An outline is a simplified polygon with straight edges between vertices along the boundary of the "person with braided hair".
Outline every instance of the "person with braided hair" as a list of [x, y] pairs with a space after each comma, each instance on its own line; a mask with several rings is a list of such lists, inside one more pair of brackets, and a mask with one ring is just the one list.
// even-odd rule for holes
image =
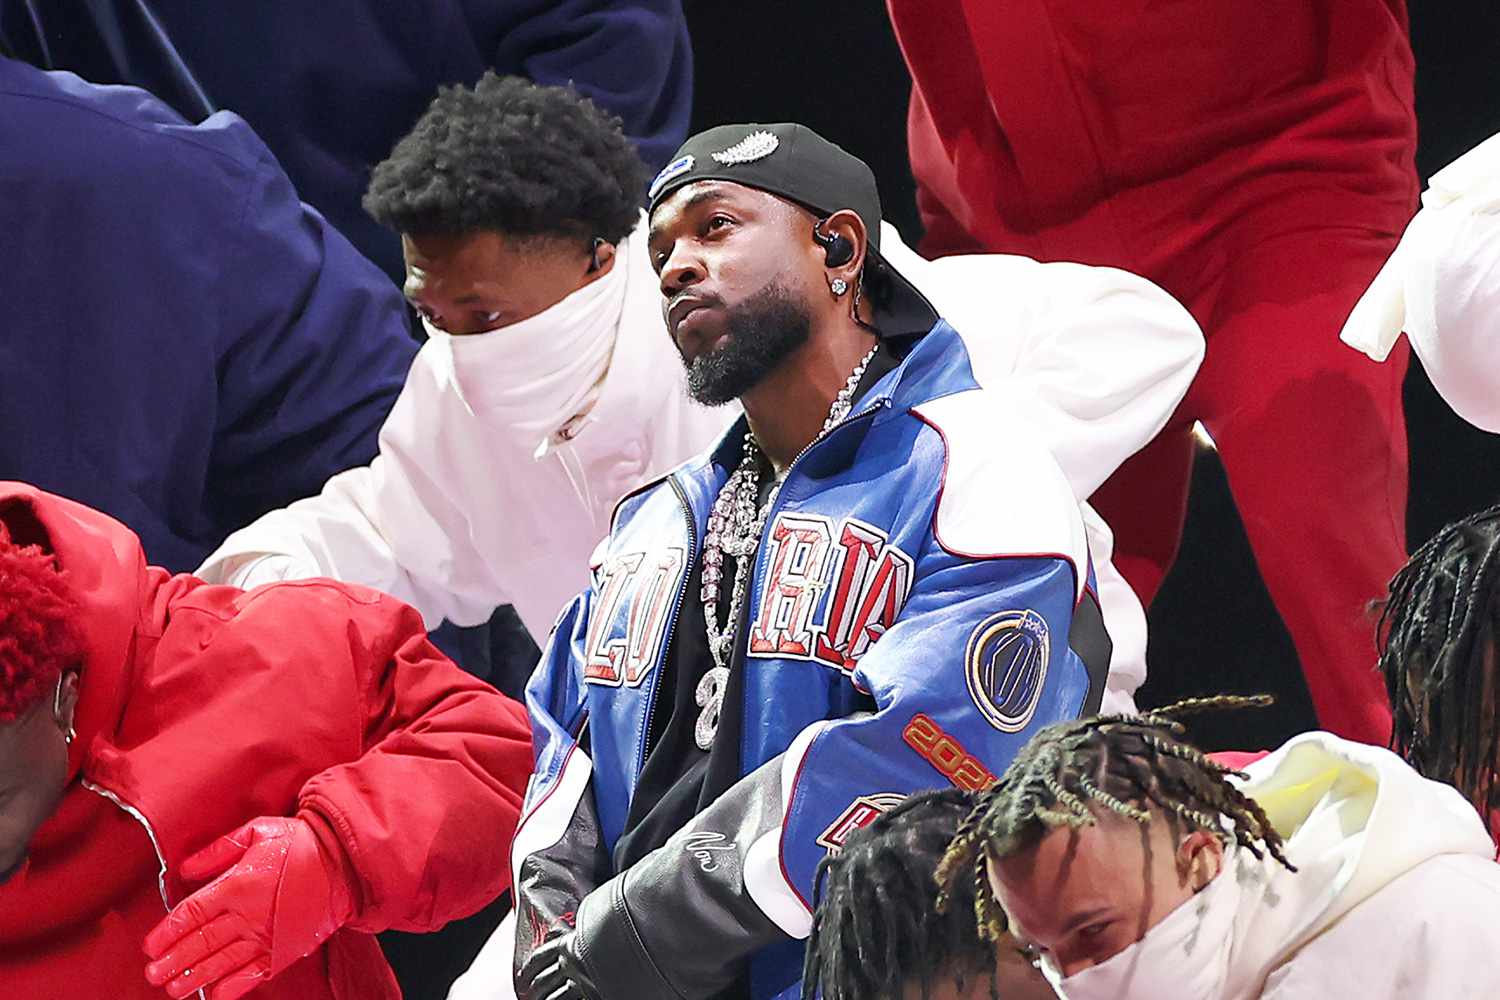
[[1500, 841], [1500, 727], [1497, 723], [1497, 693], [1500, 689], [1500, 673], [1496, 667], [1500, 592], [1500, 506], [1493, 506], [1446, 526], [1422, 546], [1392, 580], [1378, 626], [1379, 663], [1394, 710], [1393, 749], [1423, 776], [1452, 783], [1487, 821], [1493, 839]]
[[1500, 938], [1500, 870], [1478, 815], [1450, 786], [1423, 778], [1392, 752], [1317, 732], [1303, 734], [1238, 772], [1188, 743], [1180, 717], [1201, 710], [1242, 706], [1260, 699], [1220, 697], [1192, 700], [1140, 715], [1109, 715], [1057, 723], [1038, 732], [995, 784], [979, 795], [938, 869], [939, 910], [964, 906], [964, 890], [971, 890], [979, 931], [990, 940], [1007, 930], [1033, 951], [1041, 972], [1064, 1000], [1221, 1000], [1342, 998], [1489, 997], [1500, 995], [1500, 975], [1492, 958]]
[[853, 832], [820, 863], [815, 888], [815, 914], [807, 946], [801, 997], [805, 1000], [1009, 1000], [1026, 1000], [1053, 996], [1050, 989], [1013, 947], [999, 946], [981, 936], [972, 917], [973, 887], [964, 881], [955, 886], [955, 897], [942, 913], [936, 911], [936, 871], [962, 821], [973, 810], [974, 796], [957, 788], [916, 793]]

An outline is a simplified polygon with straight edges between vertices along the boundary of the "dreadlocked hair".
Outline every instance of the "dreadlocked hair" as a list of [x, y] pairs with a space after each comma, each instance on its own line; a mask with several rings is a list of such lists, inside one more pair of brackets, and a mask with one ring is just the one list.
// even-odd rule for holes
[[1262, 695], [1194, 698], [1141, 714], [1117, 714], [1066, 721], [1043, 728], [1022, 748], [998, 782], [981, 794], [957, 831], [937, 871], [940, 911], [963, 905], [962, 894], [971, 893], [980, 937], [997, 941], [1006, 929], [1004, 915], [994, 898], [986, 872], [986, 858], [1005, 858], [1034, 846], [1047, 832], [1059, 827], [1080, 828], [1096, 823], [1096, 808], [1142, 824], [1150, 822], [1153, 808], [1188, 830], [1208, 830], [1262, 858], [1266, 852], [1291, 871], [1296, 871], [1282, 852], [1282, 840], [1259, 805], [1226, 779], [1243, 774], [1219, 763], [1182, 739], [1185, 730], [1178, 719], [1196, 712], [1268, 705], [1273, 699]]
[[996, 997], [994, 948], [981, 939], [968, 910], [940, 915], [933, 909], [937, 894], [936, 869], [961, 822], [973, 807], [973, 796], [956, 788], [912, 795], [862, 829], [851, 833], [840, 853], [827, 856], [818, 867], [814, 888], [814, 918], [806, 950], [801, 997], [808, 1000], [820, 994], [826, 1000], [899, 1000], [908, 986], [919, 984], [925, 998], [938, 982], [954, 979], [962, 990], [988, 978], [990, 997]]
[[83, 646], [75, 624], [77, 606], [55, 564], [55, 558], [36, 544], [22, 545], [15, 543], [7, 526], [0, 521], [0, 723], [11, 722], [28, 711], [55, 687], [63, 671], [72, 667], [82, 660]]
[[1392, 748], [1427, 778], [1453, 783], [1487, 820], [1493, 835], [1500, 835], [1491, 807], [1500, 801], [1495, 761], [1500, 760], [1500, 724], [1496, 724], [1500, 679], [1496, 668], [1498, 623], [1500, 619], [1500, 506], [1494, 506], [1449, 525], [1420, 547], [1391, 581], [1377, 627], [1378, 662], [1393, 708]]

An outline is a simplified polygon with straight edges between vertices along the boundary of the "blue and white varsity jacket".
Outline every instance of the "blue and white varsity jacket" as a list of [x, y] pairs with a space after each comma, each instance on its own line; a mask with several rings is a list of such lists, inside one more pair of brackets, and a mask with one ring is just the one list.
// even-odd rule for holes
[[513, 852], [518, 919], [517, 970], [543, 941], [576, 925], [582, 953], [605, 974], [596, 985], [607, 998], [710, 997], [733, 981], [738, 960], [749, 959], [754, 997], [797, 996], [816, 865], [848, 835], [908, 793], [949, 783], [974, 791], [989, 784], [1037, 728], [1096, 709], [1102, 692], [1110, 648], [1090, 585], [1089, 557], [1077, 501], [1057, 464], [994, 394], [976, 384], [963, 341], [941, 320], [857, 404], [851, 414], [794, 462], [766, 522], [748, 594], [750, 627], [739, 634], [734, 669], [743, 671], [742, 779], [662, 846], [622, 873], [610, 864], [647, 753], [646, 734], [675, 627], [694, 560], [699, 557], [709, 509], [739, 459], [744, 419], [732, 426], [716, 448], [623, 500], [596, 560], [593, 585], [563, 612], [527, 692], [537, 762]]

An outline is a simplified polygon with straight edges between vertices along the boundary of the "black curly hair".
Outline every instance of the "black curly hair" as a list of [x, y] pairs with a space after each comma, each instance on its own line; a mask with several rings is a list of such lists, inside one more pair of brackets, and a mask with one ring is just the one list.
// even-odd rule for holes
[[405, 234], [451, 235], [490, 229], [514, 238], [602, 239], [615, 244], [636, 227], [649, 173], [615, 118], [569, 87], [537, 85], [519, 77], [501, 77], [489, 71], [472, 87], [443, 87], [412, 130], [374, 170], [362, 205], [379, 222]]
[[925, 997], [941, 980], [954, 979], [962, 990], [987, 979], [992, 998], [995, 994], [995, 946], [981, 940], [970, 907], [960, 906], [940, 916], [935, 909], [938, 888], [934, 877], [940, 860], [975, 800], [957, 788], [914, 794], [848, 837], [842, 851], [821, 861], [815, 882], [815, 914], [806, 949], [802, 993], [803, 1000], [899, 1000], [908, 986], [918, 986]]
[[1093, 825], [1097, 808], [1145, 825], [1155, 810], [1189, 830], [1207, 830], [1261, 858], [1263, 851], [1291, 871], [1296, 871], [1282, 852], [1282, 839], [1259, 804], [1226, 779], [1237, 773], [1182, 740], [1185, 730], [1177, 718], [1202, 711], [1269, 705], [1269, 696], [1219, 696], [1185, 700], [1151, 712], [1092, 717], [1053, 724], [1039, 731], [1020, 751], [997, 783], [979, 794], [974, 807], [961, 825], [937, 871], [940, 910], [963, 909], [971, 898], [981, 937], [997, 941], [1007, 928], [1005, 918], [991, 891], [985, 864], [987, 858], [1005, 858], [1030, 848], [1054, 828]]
[[1500, 712], [1496, 705], [1500, 674], [1500, 507], [1491, 507], [1448, 525], [1420, 547], [1392, 580], [1378, 626], [1379, 667], [1384, 676], [1394, 713], [1392, 748], [1425, 777], [1454, 784], [1490, 824], [1492, 836], [1500, 838], [1500, 827], [1491, 811], [1500, 801]]

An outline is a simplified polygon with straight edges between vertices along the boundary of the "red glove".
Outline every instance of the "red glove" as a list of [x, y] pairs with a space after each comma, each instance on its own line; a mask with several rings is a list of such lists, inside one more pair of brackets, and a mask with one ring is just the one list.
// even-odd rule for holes
[[147, 981], [179, 999], [205, 988], [210, 1000], [235, 1000], [315, 950], [353, 916], [353, 874], [340, 847], [321, 822], [298, 817], [262, 817], [217, 840], [182, 863], [181, 874], [188, 881], [214, 880], [178, 905], [145, 938], [144, 947], [150, 961], [145, 970]]

